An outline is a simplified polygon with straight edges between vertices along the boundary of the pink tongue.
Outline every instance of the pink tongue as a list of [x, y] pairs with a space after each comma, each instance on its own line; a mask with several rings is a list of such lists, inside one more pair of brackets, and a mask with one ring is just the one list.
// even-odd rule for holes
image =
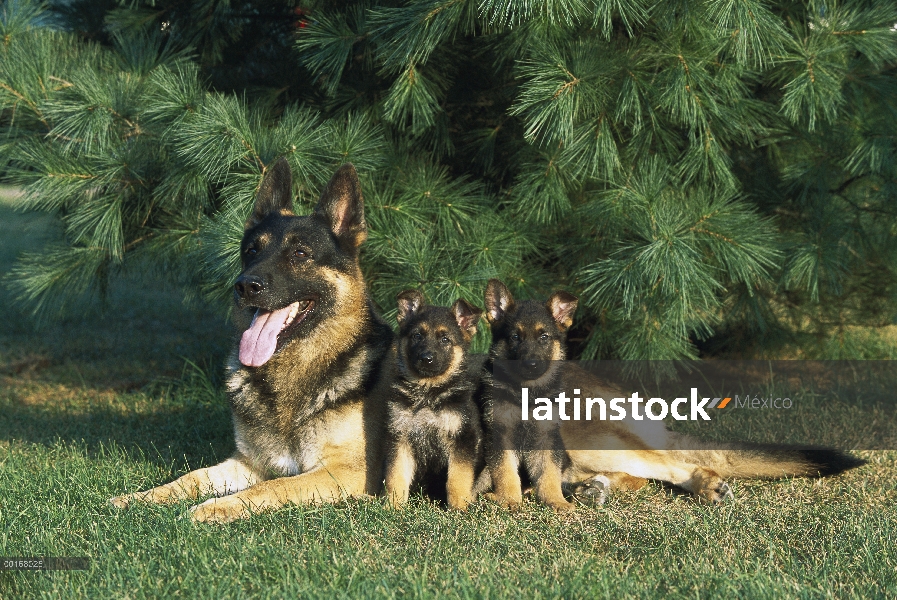
[[287, 307], [271, 312], [259, 309], [250, 326], [242, 335], [239, 351], [239, 359], [242, 364], [252, 367], [257, 367], [266, 363], [273, 355], [276, 349], [278, 335], [284, 328], [290, 312], [296, 305], [288, 305]]

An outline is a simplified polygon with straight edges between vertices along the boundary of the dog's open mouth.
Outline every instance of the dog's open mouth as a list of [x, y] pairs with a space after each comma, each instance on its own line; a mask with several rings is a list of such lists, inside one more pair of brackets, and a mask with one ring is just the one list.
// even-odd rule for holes
[[249, 328], [242, 335], [239, 348], [239, 359], [242, 364], [252, 367], [258, 367], [264, 364], [273, 356], [278, 346], [278, 336], [289, 327], [297, 325], [311, 312], [315, 303], [311, 300], [303, 300], [274, 311], [269, 311], [258, 309]]

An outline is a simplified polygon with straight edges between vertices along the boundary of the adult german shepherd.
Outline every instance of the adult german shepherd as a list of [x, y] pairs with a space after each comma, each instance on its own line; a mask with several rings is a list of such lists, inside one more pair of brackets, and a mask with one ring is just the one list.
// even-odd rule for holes
[[382, 487], [386, 397], [394, 366], [393, 330], [379, 317], [369, 299], [359, 265], [359, 247], [366, 237], [362, 194], [354, 166], [342, 165], [327, 185], [312, 216], [297, 217], [292, 210], [291, 173], [288, 163], [281, 158], [265, 174], [241, 240], [242, 271], [234, 287], [234, 321], [242, 335], [229, 358], [227, 379], [237, 447], [235, 455], [217, 466], [192, 471], [172, 482], [147, 491], [113, 498], [112, 503], [121, 508], [136, 500], [165, 503], [212, 494], [216, 497], [191, 508], [193, 520], [227, 522], [291, 503], [336, 501], [346, 497], [379, 493]]
[[[484, 492], [491, 482], [494, 500], [512, 509], [522, 501], [519, 467], [525, 467], [534, 483], [538, 498], [559, 512], [573, 508], [563, 499], [563, 488], [575, 497], [602, 502], [608, 487], [638, 489], [648, 478], [672, 483], [709, 502], [718, 503], [732, 498], [731, 486], [722, 478], [735, 477], [772, 479], [788, 476], [828, 476], [865, 464], [863, 460], [830, 448], [740, 443], [708, 445], [704, 450], [699, 442], [667, 430], [661, 421], [590, 421], [564, 420], [546, 423], [544, 430], [537, 432], [532, 421], [521, 421], [519, 393], [522, 385], [533, 389], [535, 394], [554, 397], [558, 391], [580, 388], [591, 396], [610, 398], [623, 395], [617, 388], [572, 364], [559, 364], [565, 355], [566, 334], [576, 308], [577, 298], [563, 292], [556, 293], [545, 303], [533, 301], [516, 302], [507, 287], [500, 280], [489, 280], [484, 300], [493, 340], [487, 368], [494, 374], [494, 387], [484, 411], [487, 464], [491, 479], [481, 476], [476, 489]], [[496, 361], [510, 361], [502, 378], [496, 371]]]

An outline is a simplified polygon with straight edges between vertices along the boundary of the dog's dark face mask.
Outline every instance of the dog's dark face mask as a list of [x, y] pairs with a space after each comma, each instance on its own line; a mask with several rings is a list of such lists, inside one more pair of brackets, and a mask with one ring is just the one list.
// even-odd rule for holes
[[400, 340], [399, 344], [400, 358], [408, 374], [414, 378], [423, 380], [440, 378], [455, 372], [462, 367], [464, 356], [468, 350], [482, 311], [459, 299], [449, 308], [424, 305], [422, 295], [417, 290], [408, 290], [398, 295], [398, 319], [400, 326]]
[[490, 352], [493, 359], [509, 361], [510, 376], [517, 382], [537, 380], [547, 373], [553, 362], [561, 360], [565, 357], [566, 332], [571, 324], [577, 301], [575, 297], [565, 292], [556, 292], [544, 303], [533, 301], [516, 302], [508, 289], [501, 281], [493, 279], [488, 284], [485, 298], [487, 319], [490, 323], [493, 340]]
[[238, 358], [244, 365], [254, 367], [262, 366], [279, 350], [290, 341], [307, 335], [337, 310], [341, 298], [359, 286], [358, 249], [366, 234], [361, 193], [355, 168], [346, 164], [337, 171], [323, 193], [314, 214], [300, 218], [293, 213], [290, 167], [284, 159], [279, 159], [266, 174], [259, 189], [252, 214], [246, 223], [241, 248], [243, 270], [234, 285], [235, 321], [243, 331]]

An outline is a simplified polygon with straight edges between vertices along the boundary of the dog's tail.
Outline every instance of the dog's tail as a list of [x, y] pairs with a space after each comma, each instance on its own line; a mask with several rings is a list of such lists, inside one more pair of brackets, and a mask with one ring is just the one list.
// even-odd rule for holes
[[692, 449], [672, 451], [679, 460], [711, 469], [722, 477], [773, 479], [790, 476], [821, 477], [832, 475], [866, 464], [866, 460], [832, 448], [812, 446], [782, 445], [746, 443], [742, 444], [727, 444], [720, 448], [712, 449]]

